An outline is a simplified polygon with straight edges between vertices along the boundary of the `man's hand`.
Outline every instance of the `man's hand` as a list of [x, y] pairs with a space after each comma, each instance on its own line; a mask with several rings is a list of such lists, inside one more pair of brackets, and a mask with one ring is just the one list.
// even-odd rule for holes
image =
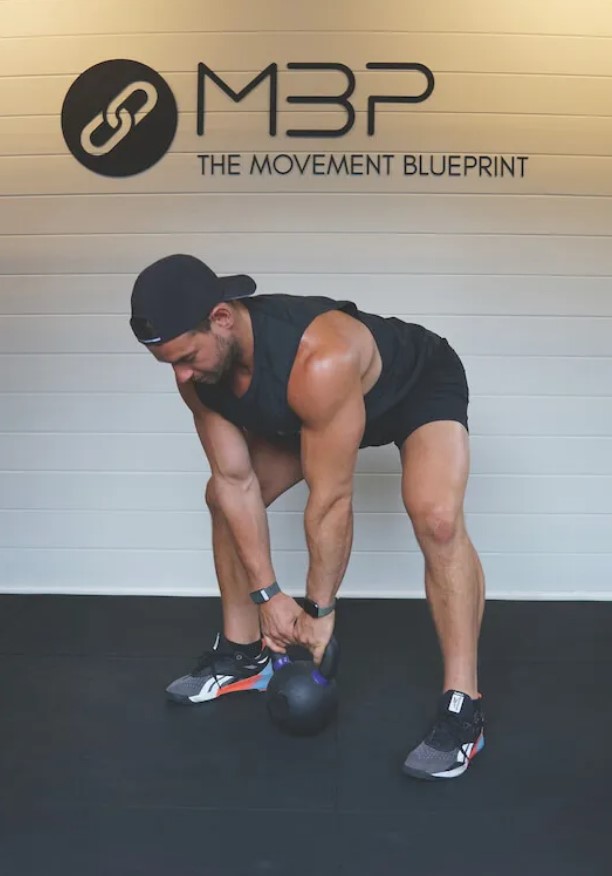
[[301, 610], [295, 624], [294, 641], [299, 644], [308, 648], [312, 654], [315, 664], [320, 665], [325, 649], [333, 634], [335, 619], [335, 611], [325, 617], [314, 619]]
[[295, 626], [298, 616], [303, 613], [301, 608], [293, 598], [283, 593], [278, 593], [269, 600], [261, 605], [259, 611], [261, 628], [265, 645], [277, 653], [285, 653], [287, 645], [297, 643]]

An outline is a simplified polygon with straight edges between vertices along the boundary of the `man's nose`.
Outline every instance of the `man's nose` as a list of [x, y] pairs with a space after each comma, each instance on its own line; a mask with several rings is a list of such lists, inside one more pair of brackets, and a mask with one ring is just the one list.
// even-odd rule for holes
[[173, 369], [175, 373], [176, 378], [179, 383], [184, 383], [190, 380], [194, 374], [193, 369], [188, 366], [182, 365], [173, 365]]

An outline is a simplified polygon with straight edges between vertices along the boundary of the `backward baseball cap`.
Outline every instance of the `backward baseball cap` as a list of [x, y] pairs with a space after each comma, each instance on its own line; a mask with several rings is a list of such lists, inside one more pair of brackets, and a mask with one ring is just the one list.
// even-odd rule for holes
[[222, 302], [252, 295], [256, 289], [256, 282], [248, 275], [217, 276], [211, 268], [193, 255], [175, 254], [163, 258], [146, 267], [138, 276], [134, 284], [131, 299], [131, 314], [130, 325], [138, 341], [146, 345], [164, 343], [184, 333], [192, 330], [207, 317], [215, 306]]

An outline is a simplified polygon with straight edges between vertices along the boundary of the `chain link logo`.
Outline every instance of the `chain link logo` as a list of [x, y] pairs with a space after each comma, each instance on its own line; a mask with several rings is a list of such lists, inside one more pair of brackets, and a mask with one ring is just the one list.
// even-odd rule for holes
[[[82, 148], [90, 155], [98, 156], [107, 154], [119, 144], [128, 134], [133, 127], [141, 121], [156, 105], [158, 98], [157, 92], [151, 83], [142, 81], [134, 83], [126, 88], [100, 113], [83, 129], [80, 140]], [[127, 106], [128, 99], [138, 91], [143, 91], [146, 96], [146, 101], [137, 115], [133, 114]], [[116, 132], [98, 147], [94, 145], [92, 138], [105, 123], [110, 129], [117, 128]]]
[[178, 114], [175, 99], [165, 80], [155, 71], [143, 64], [128, 60], [112, 60], [95, 65], [81, 74], [68, 91], [62, 109], [62, 129], [65, 141], [72, 154], [82, 165], [99, 174], [112, 177], [123, 177], [137, 174], [153, 166], [169, 149], [176, 131]]

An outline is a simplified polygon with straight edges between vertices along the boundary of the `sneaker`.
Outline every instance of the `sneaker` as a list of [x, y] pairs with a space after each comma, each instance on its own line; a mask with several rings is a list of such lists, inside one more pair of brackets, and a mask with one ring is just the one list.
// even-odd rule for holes
[[167, 696], [173, 701], [186, 704], [196, 704], [215, 699], [224, 694], [250, 690], [265, 691], [273, 673], [269, 650], [265, 647], [257, 657], [252, 658], [230, 646], [218, 634], [213, 648], [201, 655], [196, 665], [190, 674], [181, 677], [171, 683], [166, 689]]
[[484, 718], [481, 698], [474, 700], [460, 691], [449, 690], [440, 697], [437, 717], [428, 735], [408, 756], [403, 766], [403, 772], [415, 778], [429, 780], [455, 778], [465, 773], [476, 754], [484, 748]]

